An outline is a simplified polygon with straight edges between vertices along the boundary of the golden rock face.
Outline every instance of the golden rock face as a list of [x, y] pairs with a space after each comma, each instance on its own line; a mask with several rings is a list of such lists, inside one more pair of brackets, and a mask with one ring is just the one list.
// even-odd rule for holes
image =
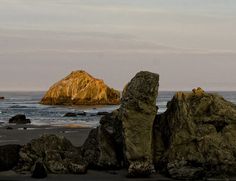
[[93, 77], [85, 71], [73, 71], [72, 73], [60, 81], [54, 84], [46, 93], [40, 103], [48, 105], [91, 105], [120, 104], [120, 92], [109, 87], [102, 81], [104, 80], [97, 79]]
[[185, 100], [194, 96], [201, 97], [205, 95], [205, 91], [201, 88], [200, 87], [192, 89], [192, 92], [178, 92], [175, 94], [175, 98], [178, 100]]

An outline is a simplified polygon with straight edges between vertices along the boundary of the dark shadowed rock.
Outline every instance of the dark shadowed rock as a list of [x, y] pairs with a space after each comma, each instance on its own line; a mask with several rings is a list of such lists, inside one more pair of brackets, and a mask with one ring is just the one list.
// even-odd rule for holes
[[32, 178], [46, 178], [47, 176], [47, 170], [42, 160], [40, 158], [39, 161], [38, 159], [32, 169]]
[[66, 113], [63, 117], [77, 117], [77, 114], [75, 113], [70, 112]]
[[0, 171], [4, 171], [12, 169], [13, 167], [17, 165], [19, 158], [19, 153], [21, 146], [19, 145], [3, 145], [5, 146], [0, 146]]
[[37, 139], [34, 139], [20, 150], [20, 160], [18, 165], [16, 169], [18, 171], [30, 171], [37, 160], [41, 159], [49, 172], [57, 174], [76, 172], [77, 174], [81, 171], [83, 174], [87, 168], [86, 164], [83, 169], [82, 167], [84, 164], [83, 159], [81, 156], [81, 152], [79, 148], [73, 146], [70, 141], [63, 137], [54, 135], [44, 135]]
[[180, 179], [201, 179], [204, 177], [208, 177], [220, 175], [230, 175], [236, 173], [236, 106], [220, 96], [215, 94], [205, 93], [202, 89], [198, 88], [199, 89], [194, 89], [192, 93], [186, 93], [178, 92], [168, 104], [168, 108], [166, 112], [158, 116], [154, 125], [154, 161], [157, 169], [165, 172], [173, 178]]
[[5, 98], [6, 97], [0, 96], [0, 100], [4, 100]]
[[129, 165], [128, 174], [131, 177], [138, 177], [149, 176], [153, 170], [152, 153], [152, 133], [153, 123], [157, 113], [156, 100], [157, 100], [159, 81], [159, 75], [154, 73], [146, 72], [139, 72], [130, 82], [126, 87], [123, 92], [119, 114], [119, 118], [122, 123], [124, 142], [124, 152], [127, 159]]
[[30, 119], [26, 119], [26, 116], [21, 114], [19, 114], [9, 119], [9, 123], [24, 124], [26, 124], [31, 123]]
[[116, 110], [111, 113], [107, 114], [106, 116], [102, 117], [100, 123], [101, 125], [95, 129], [92, 130], [89, 135], [82, 147], [82, 154], [86, 161], [89, 165], [90, 168], [109, 169], [116, 169], [121, 167], [123, 160], [123, 155], [121, 129], [121, 122], [117, 119], [118, 111]]
[[92, 129], [89, 134], [87, 140], [86, 138], [85, 142], [81, 148], [82, 154], [89, 166], [89, 168], [92, 168], [97, 167], [98, 162], [100, 154], [99, 144], [98, 139], [98, 128], [94, 128], [96, 129]]

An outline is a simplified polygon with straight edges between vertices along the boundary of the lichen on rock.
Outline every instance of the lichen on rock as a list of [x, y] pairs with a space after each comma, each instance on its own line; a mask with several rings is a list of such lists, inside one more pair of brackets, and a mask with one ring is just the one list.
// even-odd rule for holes
[[198, 88], [193, 90], [192, 93], [176, 93], [172, 100], [168, 103], [166, 112], [157, 116], [154, 126], [154, 161], [157, 169], [167, 172], [172, 178], [181, 179], [199, 179], [203, 177], [210, 177], [224, 174], [228, 175], [236, 173], [236, 159], [235, 155], [236, 151], [236, 106], [217, 94], [206, 93], [202, 89]]
[[82, 154], [91, 167], [100, 168], [117, 168], [128, 167], [128, 174], [130, 177], [149, 176], [153, 170], [152, 143], [152, 131], [153, 123], [155, 119], [157, 111], [156, 102], [158, 91], [159, 79], [159, 75], [148, 72], [139, 72], [126, 87], [123, 92], [123, 96], [120, 108], [104, 116], [100, 121], [100, 126], [90, 132], [89, 136], [82, 147]]
[[141, 71], [134, 77], [126, 87], [123, 92], [122, 97], [121, 106], [119, 110], [119, 118], [122, 123], [124, 142], [124, 153], [127, 160], [129, 166], [128, 173], [130, 177], [146, 176], [150, 175], [153, 169], [152, 164], [152, 141], [153, 123], [157, 113], [156, 101], [157, 99], [159, 83], [159, 75], [154, 73], [149, 72]]
[[64, 173], [81, 174], [85, 173], [87, 170], [87, 164], [83, 160], [81, 156], [80, 148], [73, 146], [71, 142], [64, 137], [60, 136], [46, 134], [37, 139], [34, 139], [29, 143], [23, 146], [19, 152], [20, 158], [19, 162], [15, 170], [19, 172], [26, 171], [30, 171], [40, 159], [42, 163], [45, 166], [49, 173], [60, 174]]

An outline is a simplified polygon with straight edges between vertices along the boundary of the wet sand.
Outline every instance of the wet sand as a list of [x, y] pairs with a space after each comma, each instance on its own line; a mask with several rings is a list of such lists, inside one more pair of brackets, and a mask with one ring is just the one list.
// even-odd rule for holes
[[[22, 145], [26, 144], [31, 141], [31, 140], [39, 137], [44, 134], [54, 134], [62, 136], [64, 136], [68, 139], [76, 146], [80, 146], [83, 144], [89, 133], [89, 131], [93, 128], [81, 128], [75, 127], [77, 128], [72, 128], [72, 126], [65, 127], [57, 126], [43, 126], [23, 125], [10, 125], [8, 126], [0, 127], [0, 145], [13, 144], [18, 144]], [[7, 129], [7, 127], [10, 127], [14, 129]]]
[[135, 180], [142, 181], [167, 181], [172, 180], [159, 175], [153, 175], [149, 178], [137, 178], [133, 179], [129, 178], [126, 178], [126, 174], [127, 172], [126, 170], [112, 171], [101, 171], [89, 170], [87, 174], [83, 175], [74, 175], [68, 174], [60, 175], [49, 174], [47, 178], [43, 179], [35, 179], [31, 178], [29, 173], [22, 175], [17, 174], [11, 171], [4, 172], [0, 172], [0, 180], [9, 181], [19, 181], [36, 180], [55, 181], [65, 181], [63, 180], [70, 181], [80, 181], [78, 180], [85, 181], [98, 181], [96, 180], [103, 181], [115, 181], [124, 180], [137, 181]]

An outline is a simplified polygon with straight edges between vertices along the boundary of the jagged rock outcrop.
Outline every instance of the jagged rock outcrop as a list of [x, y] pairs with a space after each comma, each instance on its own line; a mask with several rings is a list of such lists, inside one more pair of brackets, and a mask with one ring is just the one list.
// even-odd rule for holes
[[84, 71], [75, 71], [60, 81], [55, 84], [48, 90], [43, 98], [40, 103], [48, 105], [89, 105], [112, 104], [120, 104], [120, 92], [109, 87], [101, 80], [95, 78], [90, 75]]
[[80, 149], [72, 145], [70, 141], [63, 137], [54, 135], [48, 135], [46, 134], [37, 139], [34, 139], [29, 143], [23, 146], [19, 152], [20, 158], [18, 165], [15, 169], [20, 172], [25, 171], [29, 171], [33, 169], [38, 161], [42, 159], [42, 163], [50, 173], [59, 174], [65, 173], [80, 174], [86, 173], [87, 169], [87, 165], [86, 164], [81, 156]]
[[89, 136], [82, 147], [82, 154], [91, 167], [102, 168], [112, 168], [129, 167], [129, 176], [135, 177], [142, 176], [148, 176], [153, 169], [152, 156], [152, 131], [153, 123], [157, 113], [156, 102], [158, 87], [159, 75], [148, 72], [140, 72], [132, 79], [123, 92], [123, 96], [120, 109], [106, 115], [100, 120], [100, 126], [90, 132]]
[[200, 88], [194, 89], [192, 93], [186, 93], [180, 92], [176, 93], [172, 100], [167, 105], [168, 109], [165, 113], [158, 115], [154, 125], [154, 161], [156, 165], [156, 168], [167, 173], [170, 177], [177, 179], [201, 179], [204, 177], [208, 177], [220, 175], [227, 176], [236, 173], [236, 106], [218, 95], [214, 94], [206, 93]]
[[155, 119], [157, 112], [156, 102], [158, 93], [159, 81], [159, 75], [152, 73], [143, 71], [136, 74], [136, 75], [130, 82], [126, 87], [123, 92], [121, 104], [119, 111], [119, 118], [122, 123], [124, 142], [124, 152], [128, 162], [129, 166], [128, 172], [129, 176], [133, 177], [142, 176], [146, 176], [150, 175], [153, 170], [152, 153], [152, 139], [153, 123]]

